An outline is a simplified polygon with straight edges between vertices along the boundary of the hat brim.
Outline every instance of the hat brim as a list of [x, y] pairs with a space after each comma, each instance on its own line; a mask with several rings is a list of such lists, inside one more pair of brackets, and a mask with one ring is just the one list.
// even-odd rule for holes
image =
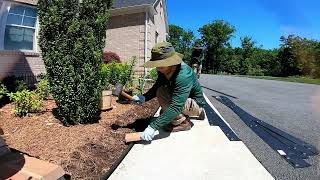
[[153, 60], [155, 61], [150, 60], [143, 65], [143, 67], [149, 68], [158, 67], [166, 67], [175, 65], [180, 64], [182, 63], [183, 55], [179, 53], [175, 52], [175, 54], [168, 58], [160, 60]]

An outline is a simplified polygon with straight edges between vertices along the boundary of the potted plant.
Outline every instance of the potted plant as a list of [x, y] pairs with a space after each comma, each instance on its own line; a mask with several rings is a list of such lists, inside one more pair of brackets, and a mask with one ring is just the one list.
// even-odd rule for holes
[[112, 103], [112, 86], [109, 82], [110, 73], [110, 68], [108, 66], [104, 65], [103, 64], [101, 71], [101, 82], [102, 92], [102, 96], [100, 104], [100, 109], [103, 110], [108, 110], [113, 108]]
[[101, 110], [108, 110], [113, 108], [112, 103], [112, 92], [111, 87], [109, 87], [107, 88], [102, 91], [102, 95], [100, 107]]

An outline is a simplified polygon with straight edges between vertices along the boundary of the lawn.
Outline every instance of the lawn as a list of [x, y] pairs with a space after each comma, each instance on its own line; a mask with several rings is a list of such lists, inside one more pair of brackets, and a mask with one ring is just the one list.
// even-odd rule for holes
[[304, 83], [311, 84], [315, 84], [320, 85], [320, 79], [315, 79], [308, 77], [301, 77], [297, 76], [287, 77], [280, 77], [264, 76], [240, 76], [243, 77], [254, 78], [258, 79], [275, 80], [282, 81], [293, 82]]

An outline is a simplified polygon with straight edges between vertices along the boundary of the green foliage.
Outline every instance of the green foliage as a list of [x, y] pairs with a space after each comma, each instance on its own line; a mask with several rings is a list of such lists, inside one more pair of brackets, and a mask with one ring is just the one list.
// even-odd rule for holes
[[184, 55], [184, 60], [185, 62], [189, 62], [191, 60], [191, 56], [192, 48], [194, 41], [194, 37], [195, 39], [193, 32], [190, 30], [185, 30], [181, 27], [176, 25], [171, 24], [170, 26], [169, 24], [169, 37], [168, 41], [173, 45], [176, 51]]
[[158, 77], [158, 72], [156, 68], [152, 68], [154, 69], [151, 69], [150, 74], [150, 76], [152, 80], [156, 81]]
[[19, 91], [28, 90], [29, 88], [29, 86], [22, 80], [15, 80], [14, 83], [15, 91]]
[[241, 47], [233, 48], [230, 44], [230, 40], [233, 36], [236, 30], [231, 24], [222, 20], [217, 20], [205, 25], [198, 30], [201, 35], [201, 39], [195, 40], [188, 35], [187, 31], [180, 27], [175, 25], [170, 25], [170, 41], [178, 51], [183, 52], [187, 63], [191, 55], [191, 44], [203, 44], [205, 51], [205, 58], [203, 62], [203, 72], [208, 73], [222, 73], [231, 74], [254, 75], [281, 76], [305, 76], [313, 78], [320, 78], [320, 42], [315, 40], [311, 40], [294, 35], [290, 35], [286, 37], [282, 36], [280, 39], [281, 43], [281, 48], [270, 50], [262, 48], [262, 46], [258, 47], [256, 42], [249, 36], [240, 37], [241, 43]]
[[235, 32], [235, 27], [229, 24], [229, 23], [222, 20], [217, 20], [213, 22], [205, 25], [198, 30], [201, 34], [201, 40], [205, 46], [207, 50], [204, 65], [207, 69], [211, 69], [216, 73], [221, 69], [223, 58], [221, 57], [223, 54], [225, 48], [230, 45], [229, 41]]
[[35, 91], [39, 96], [42, 99], [47, 99], [49, 95], [50, 91], [49, 83], [47, 79], [43, 79], [35, 86], [37, 87]]
[[281, 49], [278, 56], [282, 64], [283, 69], [282, 70], [282, 75], [284, 76], [295, 75], [299, 75], [315, 77], [319, 77], [319, 57], [320, 53], [319, 42], [312, 40], [293, 35], [290, 35], [287, 37], [282, 36], [280, 40], [282, 41]]
[[7, 88], [4, 86], [6, 85], [0, 84], [0, 100], [4, 97], [7, 92]]
[[101, 69], [103, 49], [105, 45], [105, 40], [108, 18], [108, 10], [111, 6], [111, 0], [83, 0], [80, 4], [78, 0], [38, 0], [38, 7], [39, 19], [40, 25], [39, 42], [47, 72], [49, 84], [54, 98], [58, 107], [57, 112], [64, 124], [72, 124], [96, 122], [99, 115], [99, 106], [101, 98]]
[[130, 64], [126, 62], [124, 63], [117, 63], [114, 61], [111, 62], [107, 64], [103, 64], [102, 66], [101, 75], [101, 79], [102, 87], [109, 87], [109, 85], [114, 85], [118, 83], [120, 83], [125, 86], [127, 87], [131, 87], [132, 85], [132, 78], [134, 65], [136, 62], [136, 57], [133, 57], [130, 62]]
[[22, 90], [15, 93], [8, 93], [9, 98], [15, 103], [14, 113], [18, 116], [23, 116], [27, 115], [32, 112], [37, 112], [41, 110], [43, 103], [42, 99], [41, 98], [38, 94], [33, 91], [26, 90]]

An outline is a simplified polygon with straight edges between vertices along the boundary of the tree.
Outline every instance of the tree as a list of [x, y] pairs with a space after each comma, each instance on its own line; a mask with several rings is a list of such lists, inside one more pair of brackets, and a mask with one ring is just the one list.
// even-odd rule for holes
[[280, 50], [278, 54], [277, 59], [280, 61], [282, 69], [280, 75], [283, 76], [301, 75], [301, 71], [298, 66], [298, 62], [296, 57], [294, 53], [294, 44], [295, 44], [297, 39], [296, 39], [294, 35], [289, 35], [287, 38], [283, 36], [280, 37], [281, 45]]
[[252, 39], [251, 37], [247, 36], [244, 37], [239, 39], [241, 40], [242, 54], [240, 60], [240, 74], [246, 74], [249, 72], [250, 68], [254, 68], [252, 67], [254, 63], [254, 61], [257, 59], [252, 58], [253, 53], [255, 48], [256, 48], [255, 45], [256, 44]]
[[80, 2], [77, 0], [38, 0], [38, 6], [40, 29], [40, 45], [44, 62], [46, 67], [49, 82], [55, 100], [58, 107], [57, 112], [63, 123], [68, 124], [89, 123], [94, 122], [98, 119], [101, 96], [101, 69], [103, 49], [105, 45], [104, 41], [106, 33], [108, 18], [108, 10], [111, 6], [111, 0], [83, 0]]
[[204, 64], [209, 69], [213, 70], [214, 74], [221, 70], [221, 66], [222, 56], [221, 56], [225, 47], [229, 44], [230, 44], [229, 41], [233, 35], [234, 32], [236, 31], [234, 26], [230, 25], [229, 23], [222, 20], [217, 20], [213, 22], [206, 25], [205, 25], [198, 30], [201, 34], [201, 40], [206, 48], [207, 49], [206, 56]]
[[169, 40], [168, 40], [174, 47], [176, 51], [183, 54], [184, 56], [184, 60], [188, 62], [189, 60], [190, 62], [192, 47], [194, 39], [194, 35], [192, 31], [188, 30], [184, 30], [182, 27], [175, 25], [171, 24], [170, 26], [169, 24]]
[[263, 75], [272, 76], [279, 76], [280, 72], [281, 72], [281, 63], [276, 58], [279, 51], [277, 50], [279, 49], [268, 50], [260, 48], [258, 48], [254, 51], [253, 55], [262, 71]]

